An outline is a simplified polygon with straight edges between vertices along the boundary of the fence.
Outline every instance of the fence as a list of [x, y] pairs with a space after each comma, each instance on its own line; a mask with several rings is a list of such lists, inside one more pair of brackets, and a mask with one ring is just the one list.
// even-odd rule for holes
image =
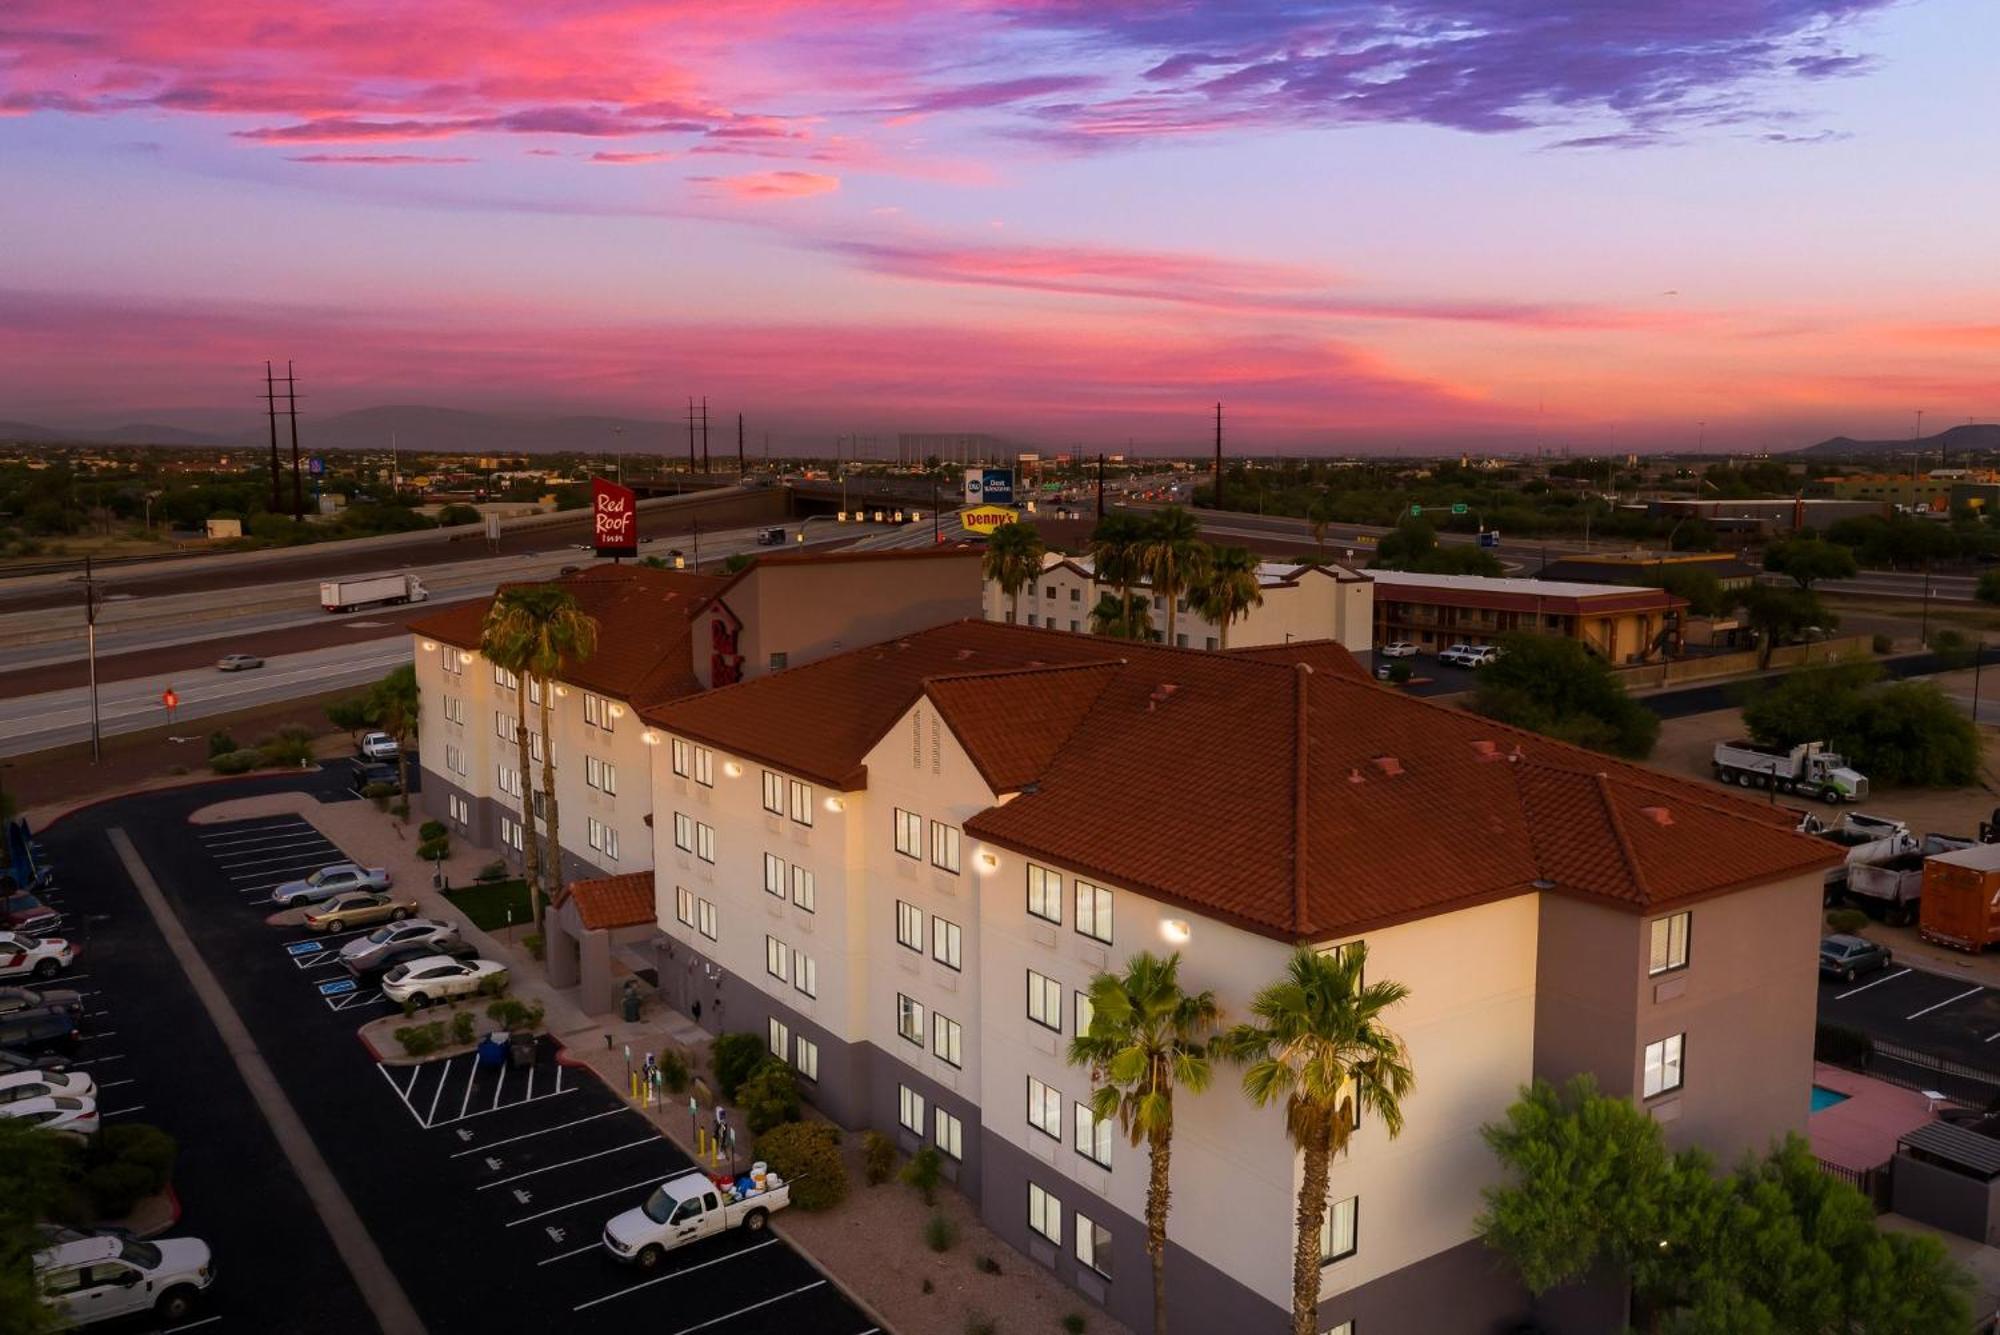
[[[1618, 669], [1616, 675], [1628, 688], [1644, 689], [1754, 672], [1760, 669], [1758, 650], [1686, 657]], [[1780, 646], [1773, 650], [1769, 667], [1776, 670], [1835, 662], [1869, 654], [1871, 642], [1868, 636], [1844, 636], [1811, 643]]]
[[1817, 1059], [1908, 1089], [1942, 1094], [1954, 1102], [1983, 1109], [2000, 1105], [2000, 1075], [1929, 1053], [1875, 1040], [1866, 1056], [1857, 1057], [1821, 1051]]
[[1878, 1212], [1889, 1207], [1891, 1172], [1885, 1168], [1858, 1170], [1823, 1159], [1815, 1159], [1821, 1173], [1852, 1185], [1871, 1201]]

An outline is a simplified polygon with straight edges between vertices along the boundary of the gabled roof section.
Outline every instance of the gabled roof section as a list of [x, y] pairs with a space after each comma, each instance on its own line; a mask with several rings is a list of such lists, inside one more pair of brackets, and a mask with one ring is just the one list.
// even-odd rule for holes
[[606, 930], [655, 924], [657, 920], [654, 871], [646, 871], [571, 882], [565, 891], [564, 902], [575, 901], [583, 928], [594, 930]]
[[1361, 681], [1368, 681], [1368, 675], [1350, 651], [1336, 641], [1328, 639], [1296, 640], [1278, 645], [1247, 646], [1226, 651], [1230, 656], [1274, 663], [1307, 663], [1317, 672], [1349, 677]]
[[1123, 660], [938, 677], [927, 682], [925, 691], [994, 794], [1013, 793], [1035, 782], [1110, 681], [1124, 668]]

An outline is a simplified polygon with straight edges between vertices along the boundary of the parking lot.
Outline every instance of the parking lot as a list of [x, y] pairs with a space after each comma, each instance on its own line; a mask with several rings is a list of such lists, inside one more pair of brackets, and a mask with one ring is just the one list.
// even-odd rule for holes
[[2000, 989], [1984, 986], [1962, 976], [1949, 976], [1895, 963], [1883, 970], [1850, 983], [1822, 977], [1819, 995], [1819, 1020], [1859, 1030], [1878, 1041], [1940, 1057], [1991, 1074], [1995, 1085], [2000, 1087]]
[[[825, 1277], [772, 1233], [724, 1235], [671, 1254], [661, 1272], [640, 1273], [612, 1262], [598, 1243], [606, 1219], [642, 1201], [656, 1181], [690, 1165], [684, 1155], [586, 1070], [566, 1066], [546, 1037], [532, 1067], [480, 1066], [467, 1056], [413, 1066], [381, 1063], [356, 1037], [358, 1026], [390, 1011], [376, 988], [350, 979], [334, 958], [348, 932], [324, 937], [268, 923], [270, 889], [346, 855], [305, 820], [292, 816], [189, 827], [186, 813], [236, 792], [211, 788], [200, 794], [163, 794], [93, 809], [93, 829], [123, 828], [197, 943], [425, 1325], [433, 1332], [579, 1328], [587, 1318], [637, 1322], [660, 1335], [715, 1331], [861, 1335], [875, 1328]], [[283, 1271], [299, 1244], [280, 1219], [262, 1236], [218, 1244], [217, 1315], [239, 1271]], [[114, 859], [106, 874], [121, 899], [134, 894]], [[355, 1324], [283, 1328], [367, 1330], [375, 1325], [364, 1313]], [[243, 1210], [242, 1180], [220, 1198]], [[324, 1240], [313, 1250], [342, 1270]], [[66, 842], [91, 842], [80, 828]], [[317, 1223], [306, 1206], [300, 1224]]]

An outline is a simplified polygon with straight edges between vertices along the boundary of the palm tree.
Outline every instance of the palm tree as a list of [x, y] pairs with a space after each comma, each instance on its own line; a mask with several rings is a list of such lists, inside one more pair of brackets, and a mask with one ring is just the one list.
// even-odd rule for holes
[[1069, 1045], [1068, 1062], [1088, 1067], [1093, 1087], [1090, 1105], [1094, 1117], [1115, 1120], [1132, 1145], [1146, 1144], [1149, 1155], [1149, 1180], [1145, 1208], [1148, 1252], [1153, 1272], [1153, 1328], [1155, 1335], [1166, 1332], [1165, 1253], [1174, 1098], [1177, 1087], [1199, 1094], [1211, 1080], [1210, 1043], [1221, 1017], [1213, 992], [1185, 993], [1178, 981], [1179, 953], [1162, 958], [1143, 951], [1127, 961], [1124, 974], [1098, 973], [1090, 985], [1091, 1024]]
[[491, 606], [481, 629], [480, 653], [496, 667], [510, 674], [515, 682], [516, 714], [514, 738], [518, 748], [518, 774], [521, 778], [520, 803], [520, 827], [523, 833], [523, 873], [533, 905], [539, 932], [543, 887], [540, 869], [540, 848], [533, 811], [533, 784], [527, 780], [532, 771], [526, 709], [525, 683], [529, 672], [527, 640], [512, 617], [499, 603], [504, 591]]
[[392, 670], [370, 690], [366, 708], [381, 728], [397, 741], [398, 782], [403, 823], [407, 826], [410, 815], [408, 776], [408, 750], [417, 730], [420, 710], [420, 698], [414, 664], [404, 664]]
[[1235, 1027], [1218, 1044], [1230, 1058], [1244, 1064], [1243, 1085], [1246, 1095], [1261, 1108], [1284, 1099], [1287, 1135], [1303, 1155], [1303, 1172], [1295, 1214], [1293, 1335], [1315, 1335], [1321, 1276], [1320, 1231], [1327, 1214], [1331, 1160], [1346, 1149], [1363, 1109], [1380, 1117], [1391, 1139], [1401, 1133], [1404, 1105], [1415, 1079], [1403, 1041], [1382, 1023], [1383, 1013], [1406, 998], [1409, 989], [1398, 982], [1365, 983], [1366, 943], [1357, 943], [1329, 954], [1304, 946], [1294, 952], [1283, 978], [1260, 991], [1250, 1004], [1254, 1020]]
[[1320, 555], [1324, 557], [1326, 532], [1334, 516], [1331, 498], [1326, 492], [1320, 492], [1314, 496], [1307, 508], [1307, 514], [1309, 529]]
[[[598, 626], [595, 619], [582, 611], [571, 592], [554, 585], [532, 585], [503, 590], [496, 598], [488, 620], [499, 617], [507, 638], [520, 641], [526, 672], [540, 683], [540, 717], [542, 746], [542, 794], [548, 834], [547, 875], [550, 901], [560, 897], [563, 885], [552, 732], [553, 697], [558, 671], [590, 657], [596, 649]], [[542, 932], [544, 903], [539, 896], [534, 902], [536, 932]], [[532, 823], [527, 828], [528, 837], [533, 837]]]
[[1190, 589], [1200, 583], [1209, 564], [1210, 548], [1201, 540], [1199, 523], [1190, 510], [1178, 506], [1169, 506], [1156, 514], [1148, 526], [1148, 532], [1141, 554], [1141, 564], [1154, 592], [1166, 600], [1166, 644], [1173, 645], [1176, 641], [1175, 628], [1178, 599]]
[[[1131, 586], [1140, 578], [1139, 550], [1144, 540], [1145, 524], [1128, 514], [1113, 513], [1099, 520], [1092, 533], [1090, 549], [1095, 580], [1115, 585], [1121, 613], [1115, 623], [1120, 629], [1101, 632], [1120, 635], [1130, 638], [1145, 638], [1133, 629]], [[1146, 634], [1150, 634], [1150, 616]]]
[[1143, 599], [1122, 604], [1116, 594], [1105, 592], [1090, 612], [1091, 628], [1093, 633], [1112, 637], [1145, 640], [1150, 638], [1152, 630], [1150, 605]]
[[1034, 526], [1018, 520], [998, 526], [988, 538], [983, 561], [983, 577], [997, 583], [1009, 600], [1009, 622], [1018, 622], [1018, 599], [1021, 591], [1039, 576], [1046, 547]]
[[1219, 625], [1219, 647], [1226, 650], [1228, 630], [1231, 623], [1263, 603], [1257, 558], [1245, 547], [1234, 546], [1214, 549], [1204, 579], [1190, 591], [1190, 605], [1196, 612]]

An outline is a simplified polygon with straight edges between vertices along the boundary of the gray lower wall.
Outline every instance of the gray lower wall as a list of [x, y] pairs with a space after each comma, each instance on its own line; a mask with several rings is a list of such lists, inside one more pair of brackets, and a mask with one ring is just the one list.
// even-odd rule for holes
[[[454, 776], [424, 767], [417, 806], [426, 817], [446, 823], [466, 845], [491, 851], [518, 872], [522, 864], [522, 855], [500, 841], [500, 817], [519, 820], [519, 804], [510, 798], [504, 801], [474, 794], [454, 782]], [[617, 873], [599, 867], [565, 847], [562, 852], [563, 880], [593, 879]], [[470, 809], [470, 819], [462, 825], [451, 818], [449, 800], [453, 795], [465, 799]]]
[[1989, 1246], [2000, 1239], [2000, 1200], [2000, 1182], [1985, 1182], [1900, 1151], [1893, 1160], [1891, 1177], [1894, 1212]]

